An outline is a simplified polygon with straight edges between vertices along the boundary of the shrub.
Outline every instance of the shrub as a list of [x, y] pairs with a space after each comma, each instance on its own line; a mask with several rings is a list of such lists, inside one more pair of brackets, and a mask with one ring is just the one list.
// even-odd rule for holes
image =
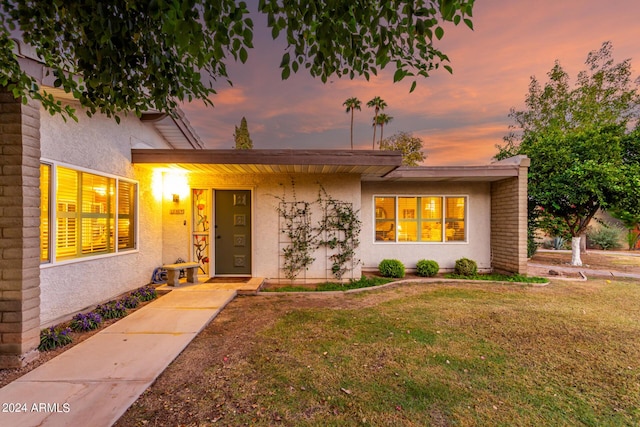
[[94, 312], [90, 312], [85, 314], [81, 313], [74, 316], [70, 324], [71, 328], [72, 329], [77, 332], [84, 332], [92, 330], [98, 328], [102, 322], [102, 318], [99, 313]]
[[416, 271], [419, 276], [426, 277], [432, 277], [437, 274], [439, 270], [439, 266], [437, 262], [433, 260], [423, 260], [418, 261], [416, 267]]
[[139, 301], [144, 302], [152, 300], [157, 298], [157, 294], [156, 289], [152, 286], [145, 286], [132, 291], [130, 295], [137, 297]]
[[56, 348], [65, 346], [71, 343], [73, 339], [69, 336], [71, 329], [67, 327], [54, 326], [49, 328], [41, 330], [40, 337], [40, 343], [37, 350], [43, 351], [47, 351], [52, 350]]
[[398, 260], [394, 259], [386, 259], [381, 261], [378, 267], [380, 273], [383, 277], [400, 278], [405, 277], [405, 268], [402, 262]]
[[477, 264], [475, 261], [465, 258], [460, 259], [456, 260], [454, 270], [455, 274], [461, 276], [467, 276], [472, 277], [477, 275]]
[[114, 319], [124, 317], [127, 315], [127, 310], [123, 302], [117, 301], [110, 301], [104, 304], [96, 306], [95, 312], [97, 313], [105, 319]]
[[591, 244], [599, 247], [604, 250], [608, 250], [618, 248], [620, 245], [620, 240], [622, 232], [619, 227], [609, 226], [603, 226], [595, 230], [588, 230], [587, 236]]
[[553, 249], [558, 250], [565, 249], [566, 245], [566, 239], [560, 236], [555, 236], [552, 240], [551, 245]]
[[535, 238], [531, 236], [529, 236], [527, 240], [527, 257], [530, 258], [536, 254], [539, 246], [538, 242], [536, 242]]

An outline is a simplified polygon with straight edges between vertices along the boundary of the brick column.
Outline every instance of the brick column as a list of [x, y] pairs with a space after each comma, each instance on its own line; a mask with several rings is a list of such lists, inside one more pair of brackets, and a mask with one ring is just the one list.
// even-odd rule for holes
[[39, 267], [40, 185], [40, 111], [38, 103], [31, 101], [25, 106], [4, 88], [0, 88], [0, 368], [20, 367], [38, 357], [40, 321], [40, 271]]
[[491, 244], [492, 268], [498, 272], [527, 274], [527, 212], [528, 206], [527, 179], [529, 159], [523, 157], [520, 161], [518, 168], [518, 176], [491, 183]]

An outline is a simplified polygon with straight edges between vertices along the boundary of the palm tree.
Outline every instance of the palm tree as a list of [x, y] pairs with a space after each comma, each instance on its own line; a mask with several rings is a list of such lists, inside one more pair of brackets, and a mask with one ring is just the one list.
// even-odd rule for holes
[[351, 150], [353, 150], [353, 132], [354, 114], [354, 110], [361, 111], [361, 101], [355, 97], [351, 97], [346, 100], [343, 104], [343, 106], [346, 106], [346, 113], [351, 112]]
[[384, 113], [380, 113], [377, 118], [377, 124], [381, 127], [380, 142], [381, 143], [383, 139], [383, 126], [391, 122], [394, 118]]
[[372, 144], [372, 149], [375, 149], [376, 131], [378, 121], [377, 117], [380, 110], [384, 110], [387, 105], [385, 101], [378, 96], [377, 96], [370, 100], [367, 104], [368, 107], [375, 107], [375, 114], [373, 124], [374, 122], [374, 132]]

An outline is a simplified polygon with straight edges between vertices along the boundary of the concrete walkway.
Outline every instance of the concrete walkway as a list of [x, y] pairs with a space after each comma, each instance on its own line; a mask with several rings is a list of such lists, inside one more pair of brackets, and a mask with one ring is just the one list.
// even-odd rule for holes
[[[203, 283], [173, 288], [171, 292], [152, 302], [87, 339], [4, 387], [0, 391], [0, 426], [24, 427], [41, 426], [112, 426], [195, 337], [239, 292], [247, 292], [246, 283], [216, 284]], [[254, 283], [262, 282], [252, 279]]]

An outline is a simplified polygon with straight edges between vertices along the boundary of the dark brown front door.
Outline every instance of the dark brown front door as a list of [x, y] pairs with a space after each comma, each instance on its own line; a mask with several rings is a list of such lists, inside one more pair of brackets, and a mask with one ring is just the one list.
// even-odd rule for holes
[[250, 190], [215, 190], [215, 275], [236, 275], [251, 276], [251, 194]]

